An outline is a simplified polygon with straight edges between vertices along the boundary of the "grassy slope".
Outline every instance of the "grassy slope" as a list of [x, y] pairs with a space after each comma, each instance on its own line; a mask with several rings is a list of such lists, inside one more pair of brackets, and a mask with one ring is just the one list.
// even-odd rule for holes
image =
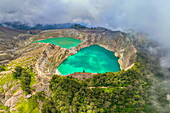
[[38, 113], [39, 111], [39, 105], [35, 97], [29, 98], [31, 99], [25, 99], [23, 96], [19, 101], [17, 105], [14, 107], [18, 110], [13, 112], [15, 113], [19, 113], [17, 112], [22, 113]]
[[[36, 84], [36, 75], [33, 71], [32, 73], [31, 67], [35, 67], [34, 66], [41, 53], [43, 49], [41, 48], [39, 48], [24, 54], [24, 55], [12, 61], [8, 64], [5, 66], [6, 70], [1, 72], [0, 73], [0, 94], [5, 94], [5, 92], [9, 91], [12, 87], [20, 83], [19, 81], [13, 78], [12, 73], [12, 72], [16, 66], [20, 66], [26, 69], [31, 76], [31, 86], [35, 84]], [[29, 113], [30, 106], [31, 106], [33, 102], [28, 99], [24, 99], [24, 94], [18, 103], [15, 108], [16, 108], [17, 111], [14, 112], [18, 112]], [[10, 111], [9, 110], [9, 108], [4, 106], [1, 102], [0, 105], [0, 110]], [[38, 109], [37, 103], [36, 106], [30, 113], [37, 113]], [[3, 86], [7, 85], [7, 90], [4, 89]], [[13, 93], [17, 92], [18, 88], [17, 90], [13, 91]], [[33, 98], [29, 99], [32, 100], [32, 99]]]

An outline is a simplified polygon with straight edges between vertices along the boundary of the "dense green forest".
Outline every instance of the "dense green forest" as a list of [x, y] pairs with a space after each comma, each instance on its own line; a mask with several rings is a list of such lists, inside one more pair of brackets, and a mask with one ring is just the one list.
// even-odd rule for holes
[[[134, 69], [131, 69], [131, 70], [119, 72], [120, 73], [108, 73], [97, 75], [96, 75], [91, 79], [90, 79], [83, 81], [79, 81], [74, 78], [68, 77], [60, 77], [56, 75], [53, 76], [50, 87], [52, 91], [52, 95], [50, 101], [44, 104], [44, 108], [42, 111], [47, 113], [51, 111], [52, 112], [56, 111], [61, 112], [73, 112], [71, 113], [80, 112], [96, 113], [99, 112], [138, 112], [143, 110], [143, 106], [145, 103], [144, 98], [146, 95], [147, 89], [149, 84], [141, 79], [142, 75]], [[46, 106], [51, 104], [48, 103], [55, 103], [51, 105], [53, 106]], [[52, 108], [54, 109], [49, 109]]]
[[[126, 71], [122, 71], [115, 73], [112, 72], [101, 74], [96, 75], [89, 79], [83, 80], [79, 80], [75, 78], [69, 77], [63, 77], [56, 75], [54, 75], [50, 82], [50, 88], [52, 92], [51, 97], [46, 98], [46, 101], [44, 102], [42, 112], [45, 113], [101, 113], [131, 113], [148, 112], [152, 111], [152, 113], [157, 113], [158, 111], [151, 105], [153, 104], [150, 99], [152, 95], [151, 94], [150, 89], [152, 85], [153, 80], [147, 76], [152, 73], [156, 78], [161, 77], [157, 69], [161, 67], [157, 65], [152, 66], [152, 61], [150, 58], [146, 59], [147, 55], [137, 54], [139, 56], [135, 65], [133, 68]], [[163, 106], [168, 104], [168, 102], [165, 98], [166, 94], [163, 88], [162, 91], [164, 92], [154, 92], [159, 93], [158, 100]]]

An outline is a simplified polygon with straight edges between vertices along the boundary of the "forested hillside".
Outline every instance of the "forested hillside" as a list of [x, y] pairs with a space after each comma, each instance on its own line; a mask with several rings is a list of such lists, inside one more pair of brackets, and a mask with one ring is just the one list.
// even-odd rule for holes
[[[159, 113], [161, 109], [157, 109], [153, 102], [153, 97], [151, 87], [155, 87], [156, 84], [152, 84], [156, 78], [161, 78], [158, 75], [156, 65], [152, 65], [152, 61], [144, 55], [143, 54], [143, 58], [140, 54], [137, 61], [133, 68], [126, 71], [122, 71], [115, 73], [111, 72], [109, 73], [99, 74], [94, 76], [90, 79], [80, 81], [74, 78], [70, 77], [63, 77], [54, 75], [50, 83], [50, 88], [52, 92], [51, 97], [46, 98], [43, 107], [42, 112], [47, 113], [51, 112], [53, 113], [57, 112], [66, 113], [75, 113], [75, 112], [79, 113], [83, 112], [92, 113], [131, 113], [142, 112], [151, 113]], [[165, 107], [168, 105], [168, 101], [166, 99], [166, 92], [164, 88], [159, 87], [161, 92], [154, 92], [156, 97], [156, 101], [159, 101], [160, 107]], [[160, 112], [164, 112], [167, 113], [166, 109]], [[155, 67], [155, 71], [151, 70]], [[149, 74], [153, 74], [150, 77]], [[157, 65], [159, 68], [158, 64]]]

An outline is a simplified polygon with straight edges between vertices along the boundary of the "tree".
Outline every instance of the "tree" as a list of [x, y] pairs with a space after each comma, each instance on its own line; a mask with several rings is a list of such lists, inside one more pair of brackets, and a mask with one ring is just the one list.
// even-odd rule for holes
[[28, 94], [32, 93], [31, 92], [30, 88], [31, 76], [24, 70], [22, 70], [20, 79], [21, 83], [21, 87], [23, 91], [24, 91]]
[[12, 74], [13, 76], [13, 78], [17, 79], [21, 76], [22, 72], [22, 70], [25, 70], [20, 66], [16, 66]]

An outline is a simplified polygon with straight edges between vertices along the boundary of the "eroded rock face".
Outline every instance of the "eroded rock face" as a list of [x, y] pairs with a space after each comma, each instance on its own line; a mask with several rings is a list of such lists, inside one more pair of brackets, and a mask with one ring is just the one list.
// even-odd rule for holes
[[71, 55], [75, 54], [76, 53], [81, 49], [88, 46], [96, 44], [108, 50], [115, 52], [115, 55], [120, 58], [118, 61], [120, 65], [121, 70], [126, 70], [132, 67], [134, 64], [136, 57], [136, 53], [137, 51], [129, 39], [129, 38], [125, 33], [117, 31], [112, 31], [105, 29], [85, 29], [81, 30], [69, 29], [65, 29], [63, 30], [56, 30], [44, 31], [42, 32], [38, 35], [33, 38], [33, 40], [37, 40], [55, 37], [70, 37], [78, 39], [82, 41], [82, 43], [77, 47], [73, 47], [70, 49], [62, 48], [58, 46], [50, 44], [44, 44], [45, 47], [43, 52], [36, 65], [37, 70], [39, 75], [46, 77], [51, 76], [51, 75], [56, 73], [56, 70], [59, 65]]
[[13, 96], [12, 94], [12, 97], [7, 100], [4, 105], [7, 106], [11, 108], [15, 106], [19, 99], [20, 98], [21, 98], [24, 93], [20, 88]]
[[1, 25], [0, 30], [0, 65], [3, 64], [5, 64], [9, 62], [14, 59], [18, 58], [22, 53], [16, 53], [17, 50], [21, 48], [23, 48], [30, 42], [29, 39], [29, 38], [33, 36], [32, 34], [38, 33], [41, 31], [37, 30], [33, 30], [29, 31], [23, 30], [18, 30], [5, 27], [2, 27]]

